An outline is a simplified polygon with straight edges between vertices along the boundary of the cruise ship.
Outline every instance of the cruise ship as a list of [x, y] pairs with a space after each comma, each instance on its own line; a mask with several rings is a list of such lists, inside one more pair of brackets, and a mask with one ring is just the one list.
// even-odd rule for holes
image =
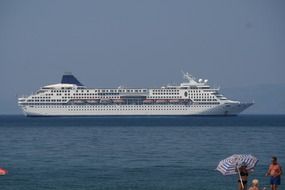
[[18, 97], [18, 103], [26, 116], [180, 116], [203, 115], [236, 115], [251, 106], [254, 103], [242, 103], [238, 101], [229, 100], [219, 92], [219, 88], [213, 88], [208, 85], [208, 80], [196, 79], [188, 73], [183, 73], [185, 81], [178, 85], [169, 85], [158, 88], [126, 88], [122, 87], [114, 88], [89, 88], [85, 86], [71, 73], [65, 73], [60, 83], [44, 86], [31, 95], [27, 96]]

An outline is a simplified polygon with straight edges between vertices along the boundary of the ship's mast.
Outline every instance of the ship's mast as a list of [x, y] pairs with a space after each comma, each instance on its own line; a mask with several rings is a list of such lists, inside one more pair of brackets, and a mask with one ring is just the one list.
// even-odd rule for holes
[[196, 82], [194, 77], [190, 74], [187, 72], [185, 73], [183, 73], [184, 79], [188, 80], [190, 82], [188, 83], [195, 82]]

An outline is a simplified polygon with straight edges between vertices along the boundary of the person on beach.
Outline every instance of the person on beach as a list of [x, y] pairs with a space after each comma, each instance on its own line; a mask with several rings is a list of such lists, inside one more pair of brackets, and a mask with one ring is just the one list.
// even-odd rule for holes
[[281, 184], [281, 180], [282, 170], [281, 166], [277, 161], [277, 157], [273, 156], [272, 158], [272, 162], [269, 166], [269, 168], [266, 174], [266, 176], [270, 176], [270, 180], [271, 190], [277, 190], [279, 185]]
[[252, 184], [250, 188], [247, 190], [259, 190], [258, 183], [259, 185], [259, 181], [257, 179], [253, 179], [255, 180], [252, 180]]
[[247, 189], [247, 182], [249, 173], [247, 169], [245, 168], [247, 167], [245, 163], [242, 163], [240, 167], [239, 166], [239, 169], [237, 165], [236, 171], [239, 172], [238, 178], [239, 176], [238, 183], [238, 188], [239, 190], [243, 190]]

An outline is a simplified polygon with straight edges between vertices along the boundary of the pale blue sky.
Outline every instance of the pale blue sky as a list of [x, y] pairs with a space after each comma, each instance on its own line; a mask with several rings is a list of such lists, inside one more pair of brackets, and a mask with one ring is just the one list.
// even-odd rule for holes
[[269, 84], [285, 84], [285, 1], [281, 0], [187, 0], [167, 1], [105, 0], [100, 1], [72, 0], [0, 0], [0, 74], [1, 86], [0, 113], [20, 113], [16, 104], [16, 95], [29, 94], [44, 85], [58, 82], [63, 72], [68, 71], [72, 72], [85, 84], [91, 87], [115, 87], [122, 85], [133, 87], [156, 87], [170, 83], [181, 81], [181, 70], [187, 71], [198, 77], [209, 79], [210, 83], [225, 88]]

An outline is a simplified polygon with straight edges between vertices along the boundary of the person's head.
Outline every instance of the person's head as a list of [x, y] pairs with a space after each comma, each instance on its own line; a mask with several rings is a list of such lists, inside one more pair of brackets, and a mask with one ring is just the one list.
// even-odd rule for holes
[[253, 187], [254, 186], [258, 186], [259, 182], [257, 179], [253, 179], [252, 182]]
[[277, 163], [277, 157], [276, 156], [272, 156], [272, 163], [275, 164]]

